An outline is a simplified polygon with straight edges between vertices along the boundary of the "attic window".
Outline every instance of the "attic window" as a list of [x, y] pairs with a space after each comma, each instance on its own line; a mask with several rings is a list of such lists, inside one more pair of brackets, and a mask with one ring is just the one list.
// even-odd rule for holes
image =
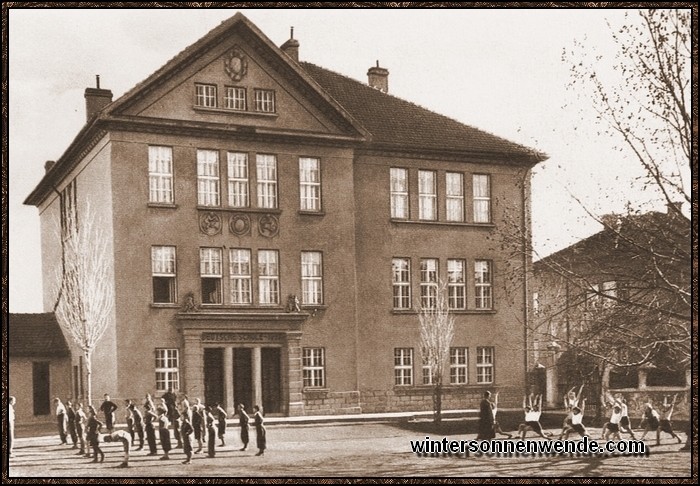
[[235, 110], [244, 111], [247, 109], [246, 102], [246, 89], [239, 87], [226, 87], [226, 92], [224, 100], [226, 108]]
[[273, 90], [255, 89], [254, 91], [255, 111], [260, 112], [271, 113], [275, 113], [275, 94]]
[[217, 108], [217, 86], [208, 84], [196, 84], [196, 106], [204, 107], [209, 108]]

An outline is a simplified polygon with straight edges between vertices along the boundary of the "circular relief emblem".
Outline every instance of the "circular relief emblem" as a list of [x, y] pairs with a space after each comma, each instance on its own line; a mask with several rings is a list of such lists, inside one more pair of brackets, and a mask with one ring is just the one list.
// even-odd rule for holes
[[242, 236], [250, 233], [250, 225], [251, 225], [249, 216], [245, 214], [234, 214], [230, 217], [229, 224], [229, 229], [231, 233], [238, 236]]
[[273, 237], [277, 235], [279, 231], [279, 222], [277, 216], [270, 214], [265, 214], [259, 217], [258, 231], [260, 235], [267, 237]]
[[205, 234], [210, 235], [215, 235], [220, 233], [222, 229], [222, 223], [220, 215], [214, 212], [209, 211], [211, 212], [200, 214], [200, 231]]
[[236, 82], [241, 81], [245, 76], [247, 74], [248, 62], [246, 57], [238, 46], [234, 46], [227, 54], [224, 63], [225, 71], [232, 80]]

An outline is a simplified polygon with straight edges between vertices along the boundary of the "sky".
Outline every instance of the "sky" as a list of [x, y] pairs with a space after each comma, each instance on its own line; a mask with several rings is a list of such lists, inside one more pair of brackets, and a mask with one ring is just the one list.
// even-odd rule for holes
[[562, 62], [562, 52], [579, 40], [591, 51], [610, 59], [613, 53], [611, 30], [624, 23], [624, 9], [344, 9], [338, 10], [276, 9], [9, 9], [9, 312], [42, 312], [40, 230], [38, 209], [22, 203], [43, 176], [45, 160], [58, 160], [85, 122], [84, 88], [95, 86], [95, 75], [100, 74], [102, 86], [118, 97], [239, 10], [278, 46], [288, 40], [291, 26], [300, 45], [300, 58], [366, 83], [366, 70], [377, 62], [389, 70], [389, 93], [465, 123], [549, 154], [549, 159], [533, 169], [532, 184], [533, 247], [539, 257], [548, 255], [602, 229], [588, 214], [623, 213], [626, 201], [645, 209], [664, 209], [631, 181], [641, 173], [635, 161], [614, 149], [614, 141], [596, 126], [589, 102], [566, 88], [571, 80], [568, 63]]

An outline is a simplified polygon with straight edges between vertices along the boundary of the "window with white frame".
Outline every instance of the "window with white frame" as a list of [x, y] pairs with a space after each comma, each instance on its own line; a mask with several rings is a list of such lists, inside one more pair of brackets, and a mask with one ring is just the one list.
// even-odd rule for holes
[[302, 364], [303, 378], [303, 384], [304, 388], [321, 388], [325, 387], [325, 348], [303, 348]]
[[173, 165], [172, 148], [163, 146], [148, 146], [149, 166], [149, 202], [156, 203], [172, 204], [174, 202], [173, 191]]
[[201, 206], [220, 206], [220, 196], [219, 183], [220, 179], [219, 166], [219, 155], [217, 150], [205, 150], [197, 149], [197, 156], [198, 194], [198, 204]]
[[474, 262], [475, 278], [475, 305], [476, 309], [491, 309], [493, 304], [492, 301], [492, 262], [488, 260], [477, 260]]
[[252, 304], [251, 281], [252, 277], [251, 272], [251, 251], [248, 249], [229, 249], [229, 271], [231, 284], [230, 287], [230, 300], [232, 304]]
[[410, 260], [407, 258], [392, 258], [392, 274], [393, 296], [393, 309], [411, 309], [411, 293], [410, 270]]
[[228, 170], [228, 203], [230, 207], [242, 208], [249, 206], [249, 182], [248, 159], [248, 154], [239, 152], [227, 152]]
[[394, 365], [395, 385], [401, 386], [413, 384], [413, 348], [395, 348], [394, 353]]
[[432, 367], [428, 364], [426, 355], [423, 356], [422, 373], [422, 381], [423, 385], [433, 385], [433, 378]]
[[468, 348], [464, 347], [454, 347], [450, 349], [450, 384], [468, 384]]
[[425, 309], [435, 308], [437, 304], [438, 282], [438, 259], [421, 259], [420, 264], [420, 271], [421, 279], [420, 283], [421, 295], [421, 307]]
[[447, 259], [448, 285], [448, 307], [451, 309], [466, 309], [466, 282], [465, 261], [460, 259]]
[[424, 220], [437, 220], [437, 199], [436, 176], [435, 171], [429, 171], [421, 170], [418, 172], [419, 180], [419, 219]]
[[226, 108], [240, 111], [244, 111], [247, 109], [246, 96], [246, 89], [241, 87], [226, 87], [226, 90], [224, 100]]
[[477, 384], [489, 384], [494, 382], [494, 347], [477, 347]]
[[153, 303], [165, 303], [170, 304], [176, 302], [176, 248], [173, 246], [153, 246], [151, 250]]
[[195, 84], [196, 90], [196, 106], [209, 108], [213, 108], [217, 107], [217, 86], [209, 84], [201, 84], [197, 83], [199, 84]]
[[461, 222], [464, 221], [464, 192], [463, 173], [446, 172], [446, 217], [447, 221]]
[[473, 215], [475, 223], [487, 223], [491, 222], [491, 202], [490, 179], [490, 175], [486, 174], [473, 174]]
[[323, 288], [322, 265], [322, 256], [321, 252], [309, 251], [303, 251], [301, 255], [302, 294], [302, 304], [308, 305], [323, 304]]
[[200, 248], [200, 274], [201, 282], [202, 304], [222, 304], [222, 252], [221, 248]]
[[275, 94], [273, 90], [255, 89], [254, 93], [255, 111], [260, 112], [271, 113], [275, 113]]
[[408, 180], [408, 170], [403, 168], [391, 168], [390, 173], [391, 212], [391, 218], [402, 219], [409, 219], [409, 203]]
[[256, 161], [257, 183], [257, 193], [258, 207], [263, 208], [277, 208], [277, 161], [275, 155], [256, 154]]
[[321, 191], [320, 168], [320, 162], [319, 158], [300, 157], [299, 162], [300, 196], [300, 210], [305, 211], [312, 211], [316, 212], [321, 211]]
[[274, 305], [279, 304], [279, 271], [278, 252], [275, 250], [260, 250], [258, 253], [258, 289], [259, 303], [262, 305]]
[[156, 391], [165, 392], [170, 390], [179, 391], [179, 349], [156, 348], [156, 353], [155, 374], [156, 372]]

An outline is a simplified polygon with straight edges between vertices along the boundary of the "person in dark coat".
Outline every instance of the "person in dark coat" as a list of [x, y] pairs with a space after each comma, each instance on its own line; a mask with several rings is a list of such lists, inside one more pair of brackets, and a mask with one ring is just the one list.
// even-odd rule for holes
[[259, 406], [255, 404], [254, 409], [254, 421], [256, 432], [256, 443], [258, 450], [257, 456], [263, 456], [266, 448], [266, 430], [264, 424], [264, 420]]
[[78, 448], [77, 441], [78, 443], [78, 437], [76, 432], [75, 423], [76, 417], [72, 402], [69, 398], [66, 402], [67, 429], [69, 434], [70, 434], [73, 446], [73, 450]]
[[480, 404], [480, 408], [478, 432], [476, 439], [479, 440], [487, 440], [495, 438], [494, 425], [494, 418], [492, 405], [490, 399], [491, 394], [490, 391], [486, 391]]
[[241, 440], [244, 446], [239, 450], [246, 451], [249, 440], [249, 424], [250, 418], [246, 412], [243, 404], [241, 403], [238, 407]]
[[107, 394], [104, 395], [104, 400], [100, 407], [100, 411], [104, 413], [105, 421], [105, 426], [109, 433], [113, 433], [114, 426], [116, 419], [116, 411], [118, 407], [115, 403], [110, 400], [110, 396]]

